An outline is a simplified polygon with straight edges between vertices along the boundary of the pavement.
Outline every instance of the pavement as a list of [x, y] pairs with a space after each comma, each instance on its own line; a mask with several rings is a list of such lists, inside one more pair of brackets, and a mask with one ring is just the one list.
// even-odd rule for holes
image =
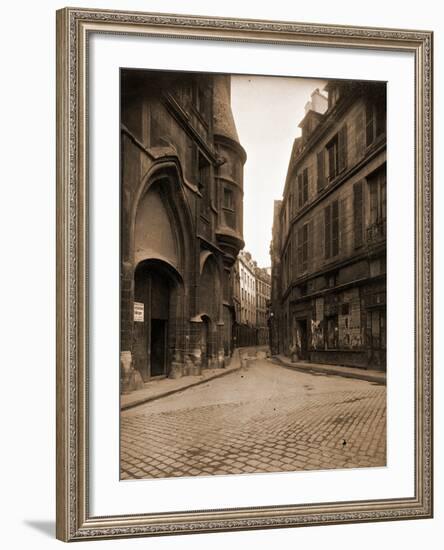
[[259, 473], [340, 468], [381, 467], [386, 466], [386, 387], [378, 383], [286, 368], [259, 354], [259, 358], [240, 361], [240, 366], [227, 376], [206, 380], [199, 385], [121, 412], [121, 451], [120, 474], [122, 480], [136, 479]]
[[256, 358], [257, 354], [265, 356], [267, 347], [246, 347], [235, 349], [228, 365], [223, 368], [209, 369], [202, 370], [202, 375], [190, 376], [174, 379], [167, 378], [155, 380], [145, 383], [143, 388], [126, 394], [122, 394], [120, 400], [120, 407], [122, 411], [174, 394], [223, 376], [227, 375], [240, 369], [243, 361]]
[[286, 367], [304, 372], [308, 372], [319, 373], [327, 375], [334, 375], [364, 380], [381, 384], [386, 384], [386, 372], [378, 370], [356, 367], [352, 367], [337, 365], [321, 364], [301, 361], [297, 362], [292, 362], [286, 355], [272, 355], [272, 360]]

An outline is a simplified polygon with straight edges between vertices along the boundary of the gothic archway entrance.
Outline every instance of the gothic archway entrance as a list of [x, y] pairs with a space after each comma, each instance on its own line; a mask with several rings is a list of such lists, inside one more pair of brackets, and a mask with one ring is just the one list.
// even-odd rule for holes
[[177, 323], [177, 301], [178, 293], [181, 284], [173, 268], [161, 260], [148, 260], [142, 262], [137, 266], [134, 277], [134, 339], [134, 353], [137, 367], [145, 380], [155, 377], [166, 377], [169, 373], [175, 346], [175, 339], [174, 328]]

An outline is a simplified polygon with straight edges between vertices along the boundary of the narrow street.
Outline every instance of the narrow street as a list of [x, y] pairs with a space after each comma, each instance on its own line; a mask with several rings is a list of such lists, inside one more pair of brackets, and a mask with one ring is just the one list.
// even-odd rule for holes
[[256, 359], [240, 370], [223, 377], [159, 400], [122, 412], [121, 417], [121, 479], [157, 478], [222, 474], [232, 474], [384, 466], [386, 462], [386, 387], [362, 380], [297, 372], [275, 364], [267, 359]]

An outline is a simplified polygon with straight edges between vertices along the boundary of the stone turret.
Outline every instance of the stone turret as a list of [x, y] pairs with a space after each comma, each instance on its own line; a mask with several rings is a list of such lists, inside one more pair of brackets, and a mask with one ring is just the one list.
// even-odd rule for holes
[[232, 266], [240, 249], [244, 247], [243, 236], [243, 169], [246, 159], [246, 153], [240, 144], [231, 108], [231, 77], [227, 75], [214, 75], [213, 107], [213, 124], [214, 142], [220, 162], [216, 172], [216, 180], [217, 194], [220, 214], [216, 234], [218, 244], [225, 253], [224, 262], [227, 268]]

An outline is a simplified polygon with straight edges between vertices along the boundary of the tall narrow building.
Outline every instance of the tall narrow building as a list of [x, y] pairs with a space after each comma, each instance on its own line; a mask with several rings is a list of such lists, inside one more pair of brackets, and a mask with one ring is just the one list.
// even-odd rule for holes
[[124, 391], [131, 390], [156, 377], [175, 377], [200, 373], [203, 368], [223, 367], [232, 350], [233, 303], [231, 293], [230, 270], [243, 243], [242, 215], [243, 203], [243, 170], [246, 154], [239, 142], [230, 106], [230, 77], [190, 73], [125, 70], [121, 74], [121, 347], [122, 387]]
[[385, 369], [386, 355], [386, 84], [377, 82], [331, 81], [326, 87], [328, 99], [317, 89], [312, 96], [300, 125], [303, 134], [295, 141], [289, 165], [282, 202], [276, 204], [272, 245], [272, 346], [274, 353], [283, 353], [297, 360]]

